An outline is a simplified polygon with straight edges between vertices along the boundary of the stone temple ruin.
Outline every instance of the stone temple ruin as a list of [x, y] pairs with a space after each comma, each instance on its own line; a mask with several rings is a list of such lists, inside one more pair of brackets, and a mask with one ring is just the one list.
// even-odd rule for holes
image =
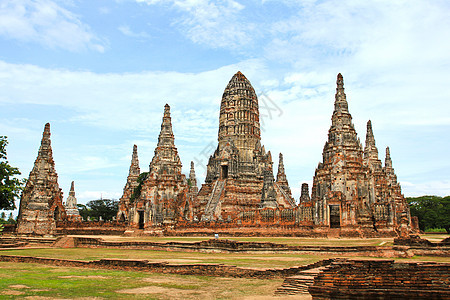
[[176, 222], [178, 216], [184, 215], [186, 206], [191, 206], [187, 197], [188, 191], [188, 184], [185, 175], [181, 173], [182, 169], [181, 161], [174, 143], [174, 136], [172, 129], [170, 110], [170, 106], [166, 104], [162, 121], [161, 129], [154, 155], [149, 167], [149, 172], [145, 173], [140, 173], [137, 150], [137, 145], [134, 146], [132, 160], [128, 177], [127, 182], [124, 189], [124, 193], [120, 200], [118, 215], [118, 220], [127, 220], [131, 223], [136, 225], [140, 228], [162, 224], [172, 224]]
[[355, 131], [344, 90], [343, 76], [339, 74], [337, 78], [337, 85], [332, 123], [328, 133], [328, 138], [323, 151], [323, 160], [317, 167], [314, 178], [312, 192], [312, 200], [314, 204], [314, 224], [323, 226], [351, 228], [358, 227], [377, 230], [391, 230], [399, 225], [403, 216], [410, 220], [409, 209], [396, 178], [390, 157], [389, 148], [386, 149], [385, 167], [378, 158], [378, 151], [375, 144], [371, 121], [367, 122], [367, 130], [364, 151]]
[[69, 195], [65, 203], [63, 203], [65, 208], [66, 214], [69, 219], [81, 221], [81, 217], [77, 206], [77, 200], [75, 196], [74, 181], [72, 181], [71, 186], [69, 193]]
[[38, 154], [21, 197], [17, 227], [17, 233], [48, 234], [53, 234], [56, 229], [56, 221], [60, 220], [66, 217], [65, 209], [62, 203], [63, 195], [58, 183], [58, 176], [56, 172], [53, 157], [50, 136], [50, 125], [48, 122], [45, 126]]
[[265, 148], [261, 144], [258, 100], [255, 92], [248, 79], [239, 71], [232, 78], [225, 89], [222, 97], [219, 120], [218, 145], [216, 150], [211, 156], [207, 165], [207, 173], [205, 181], [200, 190], [197, 199], [194, 203], [194, 213], [201, 221], [224, 220], [236, 219], [239, 213], [246, 211], [253, 211], [266, 208], [295, 208], [295, 202], [290, 193], [283, 167], [279, 168], [279, 175], [275, 183], [272, 167], [272, 159], [270, 151], [266, 152]]
[[[205, 183], [198, 190], [193, 161], [188, 178], [182, 172], [182, 164], [175, 144], [169, 105], [165, 105], [158, 142], [148, 172], [140, 172], [137, 148], [134, 144], [130, 169], [120, 202], [117, 217], [118, 222], [130, 230], [160, 228], [227, 228], [260, 230], [264, 228], [277, 228], [281, 231], [302, 233], [334, 231], [336, 227], [342, 233], [350, 236], [393, 235], [406, 235], [418, 229], [412, 225], [409, 209], [393, 169], [388, 147], [384, 165], [379, 158], [371, 122], [367, 123], [366, 141], [363, 149], [355, 130], [344, 90], [343, 76], [337, 75], [337, 87], [331, 125], [323, 151], [323, 159], [316, 168], [311, 195], [306, 183], [302, 184], [301, 195], [298, 204], [294, 199], [285, 173], [283, 156], [280, 152], [277, 174], [275, 180], [271, 152], [266, 150], [261, 142], [258, 98], [250, 82], [241, 72], [237, 72], [230, 80], [223, 93], [219, 117], [218, 144], [208, 161]], [[24, 233], [52, 232], [56, 220], [67, 217], [69, 210], [61, 205], [62, 194], [59, 188], [51, 154], [49, 125], [46, 125], [41, 149], [21, 200], [18, 231]], [[51, 224], [37, 231], [36, 222]]]

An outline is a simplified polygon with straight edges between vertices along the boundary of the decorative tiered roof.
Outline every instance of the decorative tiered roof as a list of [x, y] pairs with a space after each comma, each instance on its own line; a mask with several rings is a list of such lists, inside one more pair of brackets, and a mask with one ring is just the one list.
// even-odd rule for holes
[[222, 98], [220, 110], [218, 139], [219, 143], [219, 151], [223, 149], [228, 141], [232, 141], [239, 151], [240, 157], [248, 161], [252, 159], [252, 153], [258, 141], [260, 141], [260, 134], [259, 111], [257, 95], [249, 80], [239, 71], [231, 78], [224, 92]]
[[170, 107], [167, 103], [164, 108], [164, 113], [162, 121], [160, 134], [159, 134], [157, 147], [155, 148], [154, 155], [149, 167], [150, 169], [150, 177], [165, 175], [164, 176], [168, 175], [169, 176], [176, 174], [181, 174], [182, 165], [181, 162], [174, 140], [175, 140], [172, 128], [170, 112]]

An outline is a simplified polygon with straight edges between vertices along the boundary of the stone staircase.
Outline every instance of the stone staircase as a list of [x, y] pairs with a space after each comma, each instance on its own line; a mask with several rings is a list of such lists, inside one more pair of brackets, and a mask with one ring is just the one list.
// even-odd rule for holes
[[213, 219], [214, 213], [218, 204], [220, 200], [220, 197], [224, 188], [225, 184], [225, 180], [217, 180], [214, 186], [213, 191], [209, 200], [206, 206], [204, 215], [202, 216], [202, 220], [205, 221], [210, 221]]
[[75, 248], [75, 244], [74, 239], [73, 237], [64, 236], [56, 240], [52, 245], [52, 247], [57, 248]]
[[299, 274], [285, 278], [283, 284], [275, 291], [274, 295], [277, 296], [288, 295], [309, 294], [308, 289], [314, 283], [314, 279], [322, 270], [327, 267], [320, 267], [318, 268], [310, 269], [299, 272]]

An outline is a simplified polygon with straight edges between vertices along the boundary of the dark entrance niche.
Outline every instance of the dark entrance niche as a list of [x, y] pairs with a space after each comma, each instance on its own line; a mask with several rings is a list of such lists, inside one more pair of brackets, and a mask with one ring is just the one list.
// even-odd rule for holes
[[138, 213], [139, 221], [138, 219], [139, 229], [144, 229], [144, 212], [145, 211], [142, 210], [138, 211]]
[[228, 176], [228, 166], [226, 165], [222, 165], [221, 168], [221, 177], [222, 179], [226, 179]]
[[340, 210], [339, 205], [329, 205], [330, 217], [330, 228], [340, 228]]
[[56, 207], [54, 211], [54, 220], [56, 221], [60, 221], [61, 217], [60, 215], [60, 211], [58, 207]]
[[120, 214], [119, 221], [120, 222], [125, 222], [125, 216], [123, 212]]

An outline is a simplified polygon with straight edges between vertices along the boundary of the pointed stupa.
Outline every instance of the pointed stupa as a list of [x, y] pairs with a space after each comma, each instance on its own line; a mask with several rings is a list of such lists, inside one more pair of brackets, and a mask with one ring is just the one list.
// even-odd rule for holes
[[224, 148], [228, 141], [232, 141], [239, 151], [239, 156], [244, 160], [251, 161], [255, 146], [260, 139], [260, 130], [258, 100], [256, 93], [249, 80], [239, 71], [231, 78], [224, 92], [222, 98], [220, 110], [218, 139], [219, 143], [219, 151]]
[[139, 176], [140, 172], [139, 162], [137, 149], [137, 145], [134, 145], [133, 148], [131, 164], [129, 170], [129, 177], [132, 176], [132, 177], [137, 176]]
[[[328, 139], [324, 147], [322, 156], [323, 160], [318, 166], [314, 176], [311, 196], [312, 202], [316, 205], [317, 213], [316, 223], [331, 226], [332, 221], [329, 216], [330, 212], [328, 210], [331, 203], [339, 204], [340, 202], [345, 201], [354, 205], [360, 205], [356, 196], [362, 188], [361, 183], [365, 176], [363, 165], [363, 153], [362, 146], [355, 130], [349, 110], [344, 88], [343, 76], [339, 72], [336, 83], [337, 84], [332, 119], [332, 123], [328, 132]], [[345, 221], [342, 217], [339, 222], [347, 222], [355, 224], [357, 222], [347, 216]], [[335, 208], [340, 206], [332, 206]]]
[[378, 158], [378, 150], [376, 146], [375, 141], [374, 135], [373, 133], [371, 120], [370, 119], [367, 123], [367, 128], [365, 144], [364, 153], [364, 163], [371, 168], [376, 170], [380, 170], [382, 168], [382, 164], [380, 160]]
[[80, 221], [82, 220], [77, 206], [77, 200], [75, 194], [74, 181], [71, 182], [71, 187], [66, 201], [65, 206], [66, 213], [69, 219]]
[[140, 174], [139, 160], [138, 158], [137, 145], [133, 145], [133, 149], [131, 162], [127, 179], [127, 182], [124, 188], [124, 195], [126, 194], [126, 190], [131, 189], [133, 190], [138, 184], [137, 180]]
[[196, 177], [195, 172], [194, 163], [195, 162], [191, 161], [189, 177], [190, 184], [189, 188], [191, 193], [198, 193], [198, 189]]
[[346, 99], [346, 94], [345, 94], [343, 77], [341, 73], [340, 72], [337, 76], [336, 84], [337, 84], [335, 97], [334, 112], [337, 113], [348, 113], [348, 103]]
[[307, 183], [302, 183], [301, 190], [301, 194], [299, 204], [302, 203], [309, 202], [311, 201], [309, 193], [309, 187]]
[[285, 176], [285, 171], [283, 159], [283, 154], [281, 153], [279, 153], [279, 160], [277, 176], [277, 183], [287, 182], [286, 175]]
[[394, 172], [394, 171], [390, 154], [390, 150], [388, 146], [386, 149], [385, 162], [385, 168], [388, 172], [393, 174]]
[[337, 83], [335, 98], [334, 109], [332, 117], [332, 127], [336, 127], [336, 128], [345, 130], [352, 129], [355, 131], [353, 127], [352, 121], [352, 117], [349, 112], [348, 108], [348, 104], [344, 88], [344, 83], [342, 73], [338, 73], [337, 78], [336, 85]]
[[276, 200], [276, 196], [277, 196], [274, 186], [274, 180], [273, 173], [271, 169], [267, 168], [264, 172], [264, 179], [261, 198], [260, 207], [261, 208], [277, 208], [278, 204]]
[[139, 160], [138, 158], [137, 145], [134, 145], [133, 148], [132, 157], [126, 184], [124, 187], [122, 196], [119, 200], [119, 206], [117, 216], [117, 220], [124, 221], [129, 219], [129, 207], [130, 201], [136, 187], [139, 185], [138, 178], [140, 174]]
[[29, 175], [29, 177], [21, 197], [17, 231], [18, 233], [39, 234], [53, 234], [55, 230], [57, 220], [62, 220], [65, 216], [65, 210], [62, 201], [62, 193], [58, 183], [58, 176], [55, 169], [55, 165], [52, 154], [52, 150], [50, 136], [50, 123], [45, 124], [45, 125], [40, 147], [32, 170]]
[[374, 159], [378, 159], [378, 152], [377, 148], [375, 144], [375, 140], [372, 128], [372, 124], [370, 119], [367, 123], [366, 139], [365, 141], [364, 158], [366, 159], [370, 158]]
[[155, 147], [154, 156], [149, 166], [150, 172], [150, 176], [168, 175], [172, 175], [181, 173], [182, 164], [176, 147], [175, 146], [175, 140], [172, 128], [171, 118], [170, 111], [170, 107], [167, 103], [164, 108], [164, 114], [162, 119], [161, 130], [158, 139], [158, 143], [156, 149]]
[[68, 197], [66, 201], [66, 206], [65, 204], [66, 209], [71, 208], [77, 208], [77, 200], [75, 195], [74, 182], [73, 180], [71, 183], [71, 186]]
[[343, 155], [347, 157], [351, 156], [357, 159], [362, 155], [362, 147], [352, 122], [352, 117], [348, 109], [348, 105], [344, 88], [343, 76], [339, 72], [336, 83], [337, 85], [335, 97], [334, 110], [332, 116], [332, 124], [328, 132], [328, 140], [325, 144], [323, 154], [323, 163], [325, 166], [333, 162], [332, 160], [336, 154]]
[[287, 178], [285, 172], [283, 157], [283, 155], [281, 152], [279, 155], [279, 160], [277, 176], [276, 182], [291, 198], [291, 192]]

